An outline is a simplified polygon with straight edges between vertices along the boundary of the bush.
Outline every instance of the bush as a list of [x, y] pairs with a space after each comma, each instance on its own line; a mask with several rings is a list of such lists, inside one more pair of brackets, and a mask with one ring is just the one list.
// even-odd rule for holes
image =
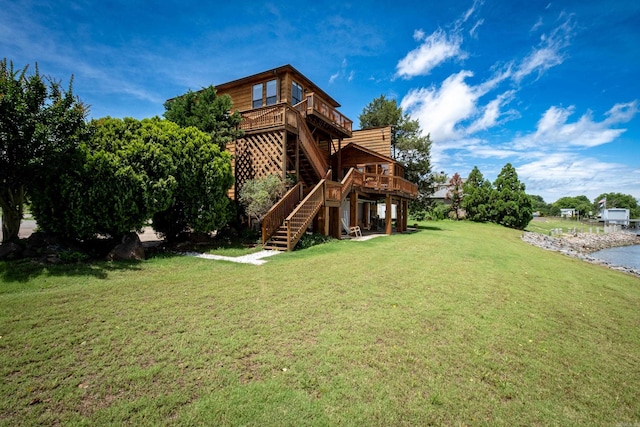
[[305, 233], [298, 242], [293, 250], [299, 250], [306, 249], [313, 246], [321, 244], [326, 243], [331, 240], [331, 237], [316, 233], [310, 234]]
[[177, 182], [173, 197], [173, 203], [166, 209], [153, 215], [153, 229], [170, 241], [178, 241], [180, 236], [190, 231], [202, 233], [206, 233], [223, 228], [234, 215], [233, 205], [227, 195], [227, 191], [233, 184], [233, 172], [231, 166], [231, 157], [228, 152], [220, 150], [207, 134], [193, 127], [179, 128], [171, 123], [164, 124], [180, 136], [167, 142], [176, 166], [174, 176]]
[[169, 122], [162, 123], [157, 119], [144, 120], [103, 118], [90, 123], [91, 135], [85, 143], [81, 144], [72, 162], [57, 180], [42, 188], [32, 199], [34, 217], [43, 230], [77, 240], [91, 239], [101, 235], [117, 238], [133, 230], [141, 229], [155, 212], [166, 209], [172, 202], [176, 183], [174, 176], [176, 166], [171, 153], [166, 146], [168, 140], [181, 137], [177, 132], [178, 126]]

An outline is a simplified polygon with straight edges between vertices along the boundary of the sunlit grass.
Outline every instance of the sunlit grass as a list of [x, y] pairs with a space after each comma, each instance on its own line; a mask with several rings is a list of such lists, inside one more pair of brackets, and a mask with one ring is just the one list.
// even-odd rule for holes
[[540, 217], [531, 221], [526, 228], [527, 231], [535, 232], [548, 235], [553, 229], [562, 229], [564, 233], [570, 229], [585, 233], [603, 233], [605, 229], [594, 220], [586, 221], [577, 221], [573, 219], [565, 219], [554, 217]]
[[442, 222], [422, 223], [416, 233], [377, 238], [365, 242], [335, 241], [304, 250], [277, 255], [260, 267], [186, 257], [157, 257], [139, 264], [109, 264], [41, 267], [30, 263], [0, 264], [0, 393], [0, 425], [110, 424], [161, 425], [610, 425], [640, 421], [637, 386], [640, 382], [640, 279], [527, 245], [520, 240], [520, 232], [489, 224]]

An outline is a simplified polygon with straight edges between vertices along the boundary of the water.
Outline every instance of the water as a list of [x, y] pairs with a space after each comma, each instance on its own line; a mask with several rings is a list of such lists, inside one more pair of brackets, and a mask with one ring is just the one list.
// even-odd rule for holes
[[601, 250], [590, 254], [591, 256], [608, 262], [615, 265], [633, 268], [639, 270], [640, 270], [640, 245], [633, 245], [631, 246], [618, 247]]

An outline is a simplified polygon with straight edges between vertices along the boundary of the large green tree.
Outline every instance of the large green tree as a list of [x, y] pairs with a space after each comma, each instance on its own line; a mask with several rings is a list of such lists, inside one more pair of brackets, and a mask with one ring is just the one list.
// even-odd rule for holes
[[3, 242], [17, 239], [26, 198], [40, 180], [40, 185], [46, 184], [57, 170], [67, 163], [67, 156], [74, 152], [85, 126], [86, 108], [73, 94], [71, 81], [66, 90], [62, 88], [61, 82], [41, 76], [37, 66], [32, 74], [28, 74], [28, 66], [18, 70], [5, 58], [0, 63], [0, 206], [2, 210], [2, 220]]
[[209, 134], [213, 142], [222, 150], [226, 149], [226, 144], [241, 136], [243, 132], [238, 128], [242, 118], [238, 111], [232, 112], [232, 101], [229, 95], [218, 96], [213, 85], [196, 92], [190, 91], [185, 94], [164, 102], [165, 113], [164, 117], [182, 127], [193, 126]]
[[424, 210], [429, 202], [428, 198], [433, 192], [433, 177], [431, 173], [430, 150], [432, 145], [429, 134], [423, 135], [418, 120], [412, 120], [407, 113], [403, 113], [402, 108], [397, 105], [396, 101], [381, 95], [365, 107], [359, 117], [361, 129], [366, 129], [385, 126], [392, 126], [391, 146], [393, 157], [405, 167], [405, 178], [418, 185], [419, 194], [417, 200], [411, 202], [411, 210]]
[[233, 173], [231, 165], [231, 154], [227, 151], [223, 151], [202, 132], [193, 127], [179, 129], [180, 138], [171, 141], [168, 145], [172, 152], [176, 168], [174, 173], [177, 183], [173, 202], [167, 209], [155, 214], [153, 218], [153, 227], [169, 241], [177, 241], [188, 231], [206, 233], [220, 229], [233, 218], [232, 203], [226, 193], [233, 184]]
[[491, 202], [493, 198], [493, 188], [489, 180], [485, 179], [477, 166], [474, 166], [463, 186], [464, 197], [461, 203], [462, 208], [466, 210], [466, 218], [473, 221], [480, 222], [490, 221], [492, 216], [492, 211]]
[[531, 199], [525, 192], [525, 185], [519, 181], [515, 168], [508, 162], [502, 169], [494, 183], [494, 193], [493, 210], [495, 214], [494, 221], [507, 227], [518, 229], [524, 229], [532, 219], [532, 204]]
[[[69, 164], [55, 181], [35, 193], [32, 202], [33, 213], [39, 225], [43, 230], [79, 240], [89, 239], [101, 235], [117, 238], [129, 232], [142, 228], [156, 212], [166, 209], [173, 201], [177, 183], [175, 179], [177, 164], [169, 147], [175, 144], [188, 144], [188, 136], [174, 123], [157, 119], [147, 119], [140, 121], [130, 118], [124, 119], [104, 118], [90, 122], [91, 135], [87, 142], [80, 146], [80, 155], [73, 164]], [[207, 134], [199, 132], [202, 139], [209, 141]]]

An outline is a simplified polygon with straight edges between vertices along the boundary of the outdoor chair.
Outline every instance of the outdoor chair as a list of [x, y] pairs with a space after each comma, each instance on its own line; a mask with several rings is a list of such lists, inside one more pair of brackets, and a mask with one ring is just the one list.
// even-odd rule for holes
[[352, 235], [355, 237], [362, 237], [362, 233], [360, 227], [357, 225], [353, 226], [349, 226], [344, 218], [342, 218], [342, 222], [344, 230], [349, 234], [347, 235]]

